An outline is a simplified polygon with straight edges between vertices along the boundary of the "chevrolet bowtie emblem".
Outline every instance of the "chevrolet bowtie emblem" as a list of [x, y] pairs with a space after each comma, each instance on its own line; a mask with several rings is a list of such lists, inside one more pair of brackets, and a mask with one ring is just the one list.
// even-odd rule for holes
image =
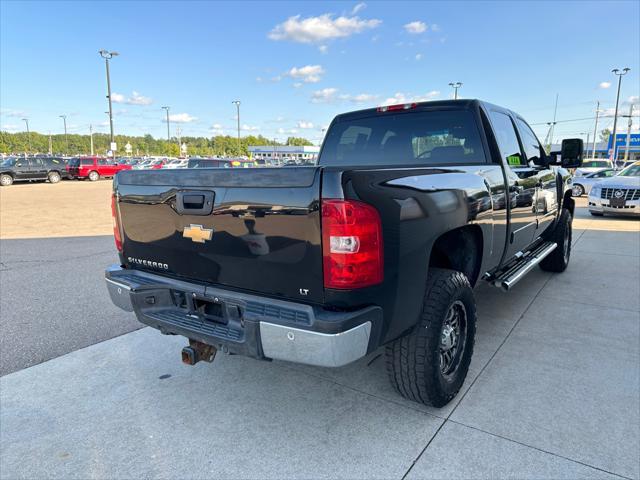
[[183, 238], [190, 238], [193, 242], [198, 243], [205, 243], [205, 241], [211, 240], [213, 233], [213, 229], [207, 229], [200, 225], [195, 224], [191, 224], [190, 226], [184, 228], [183, 233]]

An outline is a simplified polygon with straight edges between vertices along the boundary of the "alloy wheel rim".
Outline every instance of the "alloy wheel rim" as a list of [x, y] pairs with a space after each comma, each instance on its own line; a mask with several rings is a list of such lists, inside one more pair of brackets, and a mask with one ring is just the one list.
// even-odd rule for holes
[[467, 318], [466, 308], [460, 300], [456, 300], [449, 308], [447, 312], [442, 326], [439, 350], [440, 368], [440, 372], [445, 378], [449, 378], [457, 372], [460, 362], [466, 346]]

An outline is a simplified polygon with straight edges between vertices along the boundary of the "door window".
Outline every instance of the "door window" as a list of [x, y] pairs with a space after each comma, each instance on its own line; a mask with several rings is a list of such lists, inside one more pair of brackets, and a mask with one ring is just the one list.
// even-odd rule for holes
[[503, 113], [491, 110], [490, 114], [497, 142], [503, 158], [507, 164], [513, 167], [525, 166], [526, 162], [522, 154], [514, 126], [509, 116]]
[[521, 139], [526, 157], [526, 160], [535, 164], [539, 164], [542, 158], [542, 148], [535, 134], [526, 122], [519, 118], [516, 118], [516, 122], [518, 126], [518, 129], [521, 135]]

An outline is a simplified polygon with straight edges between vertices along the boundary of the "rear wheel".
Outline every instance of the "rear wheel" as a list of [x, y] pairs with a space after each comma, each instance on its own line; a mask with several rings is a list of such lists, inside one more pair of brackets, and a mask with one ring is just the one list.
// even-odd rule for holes
[[50, 183], [58, 183], [61, 179], [61, 177], [59, 173], [57, 172], [50, 172], [48, 175], [48, 179]]
[[455, 397], [466, 378], [473, 351], [476, 323], [476, 310], [472, 289], [466, 276], [458, 271], [444, 269], [430, 268], [429, 272], [422, 310], [419, 322], [411, 333], [395, 341], [386, 347], [387, 370], [392, 384], [401, 395], [410, 400], [437, 407], [442, 407]]
[[578, 184], [574, 184], [572, 190], [572, 196], [577, 197], [578, 197], [582, 196], [585, 192], [584, 188], [582, 185]]
[[99, 180], [100, 176], [97, 171], [91, 171], [88, 176], [89, 180], [91, 181], [95, 181]]
[[12, 184], [13, 182], [13, 178], [11, 175], [7, 174], [4, 174], [0, 175], [0, 185], [4, 186], [8, 186]]
[[569, 263], [571, 251], [572, 233], [572, 217], [570, 211], [563, 208], [555, 228], [549, 236], [547, 240], [557, 243], [556, 249], [540, 262], [540, 266], [543, 270], [553, 272], [563, 272], [567, 267]]

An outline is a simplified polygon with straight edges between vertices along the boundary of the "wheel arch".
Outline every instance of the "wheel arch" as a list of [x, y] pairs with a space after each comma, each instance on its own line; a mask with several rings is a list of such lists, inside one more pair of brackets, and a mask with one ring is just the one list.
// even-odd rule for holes
[[466, 275], [471, 285], [474, 286], [479, 278], [484, 249], [484, 238], [482, 229], [477, 224], [469, 224], [448, 231], [440, 235], [434, 242], [429, 253], [429, 260], [428, 267], [444, 268], [459, 271]]

